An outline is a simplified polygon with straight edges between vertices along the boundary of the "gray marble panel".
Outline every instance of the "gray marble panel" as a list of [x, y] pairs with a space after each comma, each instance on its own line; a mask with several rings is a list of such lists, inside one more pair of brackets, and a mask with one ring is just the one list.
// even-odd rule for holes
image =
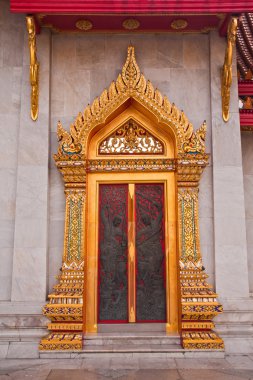
[[172, 35], [168, 36], [156, 34], [157, 46], [157, 68], [181, 68], [184, 66], [183, 51], [183, 40], [182, 36], [178, 35]]
[[[225, 41], [221, 40], [216, 32], [211, 32], [210, 37], [210, 76], [211, 98], [212, 122], [212, 137], [213, 171], [214, 226], [215, 246], [215, 259], [216, 289], [221, 297], [249, 297], [248, 278], [247, 253], [243, 180], [240, 127], [238, 109], [238, 104], [236, 100], [238, 92], [235, 76], [231, 89], [231, 112], [229, 121], [226, 123], [222, 120], [220, 89], [221, 85], [220, 78], [220, 70], [223, 64], [225, 48]], [[235, 74], [235, 54], [234, 56], [233, 69]]]
[[47, 199], [48, 197], [47, 192], [41, 190], [48, 187], [48, 168], [44, 166], [21, 166], [20, 164], [19, 168], [17, 182], [18, 180], [18, 189], [16, 209], [16, 213], [17, 217], [24, 219], [36, 219], [37, 217], [45, 219], [47, 218]]
[[209, 35], [201, 34], [196, 37], [196, 35], [184, 35], [182, 41], [183, 39], [183, 65], [185, 68], [196, 69], [207, 69], [207, 64], [209, 60]]
[[2, 248], [1, 246], [0, 251], [0, 260], [1, 264], [0, 269], [0, 284], [4, 284], [4, 286], [0, 286], [0, 299], [3, 300], [10, 300], [11, 295], [12, 275], [12, 262], [13, 248]]
[[198, 128], [208, 116], [210, 112], [210, 100], [208, 88], [209, 80], [209, 69], [191, 69], [185, 68], [183, 69], [171, 69], [171, 80], [167, 95], [169, 97], [170, 101], [175, 103], [178, 108], [183, 109], [188, 118], [193, 124], [195, 128]]
[[1, 3], [1, 15], [2, 17], [0, 23], [1, 21], [1, 25], [9, 25], [11, 29], [14, 26], [18, 26], [24, 29], [25, 23], [25, 15], [21, 14], [18, 14], [10, 13], [10, 4], [8, 0], [2, 0]]
[[15, 210], [16, 198], [15, 200], [16, 192], [16, 170], [13, 168], [8, 168], [4, 169], [0, 168], [0, 184], [1, 182], [0, 191], [0, 200], [1, 208], [0, 219], [3, 220], [14, 220], [15, 216]]
[[49, 227], [49, 247], [52, 248], [63, 247], [64, 229], [64, 225], [63, 220], [53, 220], [53, 218], [50, 222]]
[[59, 220], [64, 221], [65, 217], [65, 204], [64, 183], [61, 175], [59, 172], [56, 167], [54, 167], [50, 169], [50, 188], [49, 192], [50, 206], [50, 211], [49, 209], [50, 216], [50, 220]]
[[[28, 38], [26, 34], [24, 36], [24, 33], [20, 32], [20, 26], [13, 26], [10, 28], [9, 24], [1, 28], [3, 34], [2, 39], [3, 46], [4, 50], [3, 59], [3, 64], [6, 66], [11, 66], [9, 67], [18, 66], [22, 66], [23, 60], [23, 54], [24, 38]], [[29, 41], [25, 41], [26, 43]]]
[[0, 359], [3, 359], [7, 357], [7, 354], [9, 346], [9, 342], [1, 342], [0, 345]]
[[213, 194], [212, 196], [213, 190], [213, 181], [212, 175], [213, 177], [212, 169], [214, 169], [210, 166], [207, 166], [204, 171], [201, 177], [199, 191], [199, 214], [200, 218], [213, 218]]
[[18, 132], [19, 122], [17, 114], [9, 115], [11, 114], [0, 114], [0, 160], [1, 170], [6, 169], [6, 174], [8, 177], [8, 169], [10, 168], [16, 171], [17, 159], [17, 154]]
[[[45, 247], [40, 248], [34, 243], [34, 247], [29, 247], [15, 248], [15, 254], [14, 258], [15, 262], [14, 271], [14, 275], [12, 281], [12, 290], [11, 299], [15, 301], [21, 301], [26, 300], [27, 302], [32, 301], [45, 300], [47, 295], [46, 292], [46, 275], [45, 270], [47, 262], [47, 258], [45, 254]], [[34, 235], [32, 229], [29, 233]]]
[[236, 219], [241, 218], [245, 219], [244, 199], [243, 184], [242, 167], [230, 166], [225, 166], [221, 167], [214, 167], [214, 200], [216, 208], [216, 217], [221, 218], [234, 218]]
[[13, 243], [14, 225], [14, 221], [9, 219], [0, 219], [0, 232], [1, 230], [0, 239], [0, 249], [3, 248], [13, 248]]
[[[247, 243], [248, 247], [253, 245], [253, 218], [249, 218], [251, 219], [247, 219], [246, 227], [247, 235]], [[248, 257], [250, 260], [251, 262], [252, 251], [249, 250], [248, 253]]]
[[[240, 139], [239, 114], [235, 113], [231, 114], [230, 117], [229, 124], [223, 122], [221, 117], [218, 113], [214, 113], [212, 121], [212, 126], [213, 146], [215, 146], [215, 150], [213, 150], [213, 162], [216, 167], [221, 166], [242, 166], [242, 157]], [[232, 146], [237, 148], [230, 151]]]
[[206, 273], [209, 277], [208, 283], [211, 283], [213, 286], [214, 284], [214, 272], [215, 268], [214, 257], [214, 247], [211, 243], [210, 245], [206, 244], [201, 244], [201, 251], [203, 262], [203, 266], [205, 267], [206, 271]]
[[37, 40], [38, 50], [43, 51], [39, 58], [41, 70], [40, 71], [40, 83], [39, 114], [37, 122], [32, 121], [30, 117], [30, 102], [29, 63], [29, 55], [28, 44], [24, 45], [23, 54], [23, 67], [22, 96], [20, 116], [18, 155], [17, 185], [16, 204], [13, 267], [13, 275], [11, 299], [17, 301], [45, 300], [46, 294], [46, 285], [48, 224], [48, 167], [49, 135], [49, 81], [50, 49], [50, 31], [43, 31]]
[[[57, 67], [57, 72], [61, 72], [61, 74], [68, 70], [72, 70], [72, 71], [76, 69], [76, 42], [77, 36], [70, 36], [61, 34], [57, 34], [52, 36], [52, 62], [55, 67]], [[51, 68], [54, 70], [54, 67]], [[53, 76], [52, 79], [53, 81]]]
[[9, 346], [7, 357], [8, 359], [17, 358], [21, 359], [22, 358], [37, 358], [39, 357], [38, 348], [38, 343], [36, 342], [11, 342]]
[[253, 218], [253, 174], [251, 175], [244, 175], [244, 181], [245, 199], [245, 206], [246, 220], [252, 218]]
[[242, 152], [243, 170], [244, 175], [253, 175], [253, 167], [252, 163], [253, 155], [253, 134], [250, 132], [242, 132], [241, 135]]
[[90, 70], [94, 68], [100, 69], [100, 68], [105, 66], [105, 37], [102, 33], [101, 35], [90, 35], [89, 38], [83, 38], [83, 36], [77, 37], [75, 42], [76, 46], [76, 65], [75, 69], [79, 69], [83, 70], [86, 69]]

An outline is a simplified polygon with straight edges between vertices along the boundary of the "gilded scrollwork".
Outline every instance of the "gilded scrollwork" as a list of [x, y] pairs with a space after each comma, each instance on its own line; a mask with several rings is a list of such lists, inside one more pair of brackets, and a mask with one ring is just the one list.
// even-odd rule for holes
[[85, 199], [85, 191], [75, 191], [71, 190], [66, 192], [66, 223], [64, 251], [63, 262], [64, 267], [70, 268], [78, 264], [83, 263], [84, 258], [83, 247], [83, 240], [84, 236], [82, 231], [84, 230], [83, 225], [83, 214]]
[[102, 172], [154, 172], [154, 171], [158, 172], [165, 171], [163, 172], [171, 171], [175, 171], [177, 163], [175, 159], [158, 159], [151, 159], [105, 159], [91, 160], [87, 160], [87, 172], [91, 173], [92, 171], [97, 173]]
[[39, 101], [39, 63], [37, 59], [36, 49], [36, 32], [35, 21], [33, 16], [27, 16], [26, 19], [27, 29], [29, 37], [30, 62], [30, 73], [31, 95], [31, 116], [32, 120], [36, 121], [38, 117]]
[[229, 119], [229, 115], [230, 95], [230, 89], [232, 82], [232, 66], [233, 46], [235, 45], [237, 30], [238, 21], [237, 18], [232, 18], [228, 26], [227, 37], [227, 44], [225, 57], [223, 66], [222, 70], [221, 83], [221, 87], [222, 109], [222, 113], [223, 119], [226, 123]]
[[199, 240], [198, 238], [199, 234], [198, 225], [198, 188], [188, 189], [181, 189], [179, 190], [178, 197], [180, 210], [179, 215], [179, 219], [181, 242], [181, 248], [180, 263], [181, 269], [185, 264], [190, 267], [189, 263], [197, 267], [201, 265], [200, 254]]
[[205, 140], [207, 128], [206, 121], [204, 121], [200, 128], [195, 132], [193, 130], [191, 123], [188, 127], [186, 131], [185, 137], [185, 141], [183, 144], [183, 149], [185, 153], [204, 153], [205, 151]]
[[124, 154], [164, 154], [164, 144], [135, 121], [130, 119], [104, 140], [99, 144], [99, 154]]
[[60, 141], [58, 155], [62, 155], [82, 154], [86, 156], [87, 150], [88, 136], [91, 130], [98, 125], [105, 122], [109, 115], [130, 98], [134, 99], [148, 109], [157, 118], [158, 122], [162, 122], [168, 124], [172, 129], [176, 138], [177, 147], [178, 153], [205, 153], [205, 145], [206, 125], [205, 121], [198, 131], [194, 131], [193, 127], [184, 113], [177, 108], [174, 103], [172, 105], [167, 97], [162, 95], [159, 90], [155, 89], [150, 81], [146, 80], [143, 74], [142, 75], [136, 61], [134, 47], [130, 46], [128, 49], [127, 59], [116, 81], [111, 83], [108, 89], [105, 89], [100, 96], [95, 99], [92, 104], [87, 106], [83, 113], [79, 113], [75, 121], [71, 126], [69, 132], [65, 131], [59, 121], [58, 126], [58, 136]]

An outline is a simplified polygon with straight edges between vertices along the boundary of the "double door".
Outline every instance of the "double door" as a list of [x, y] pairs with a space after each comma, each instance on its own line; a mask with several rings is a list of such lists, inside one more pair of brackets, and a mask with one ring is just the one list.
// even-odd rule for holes
[[139, 183], [99, 183], [98, 233], [98, 323], [153, 322], [166, 322], [166, 275], [165, 242], [165, 196], [164, 183]]

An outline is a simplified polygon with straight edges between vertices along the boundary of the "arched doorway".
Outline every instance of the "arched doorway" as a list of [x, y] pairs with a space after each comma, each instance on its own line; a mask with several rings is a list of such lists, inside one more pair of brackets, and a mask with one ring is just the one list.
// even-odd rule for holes
[[[176, 183], [174, 165], [175, 148], [171, 133], [165, 125], [159, 125], [150, 112], [141, 113], [141, 105], [135, 100], [127, 101], [123, 109], [108, 123], [98, 129], [90, 139], [87, 156], [91, 163], [106, 160], [107, 169], [100, 170], [90, 167], [87, 176], [87, 213], [89, 217], [87, 221], [87, 284], [86, 293], [90, 297], [85, 297], [86, 309], [85, 332], [98, 332], [99, 324], [118, 323], [165, 322], [167, 331], [178, 331], [177, 253], [176, 244]], [[161, 160], [168, 160], [169, 168], [155, 167]], [[154, 166], [145, 169], [145, 164]]]
[[[49, 295], [49, 302], [44, 308], [44, 313], [51, 321], [48, 326], [50, 334], [41, 340], [40, 350], [82, 350], [82, 334], [88, 332], [96, 333], [98, 321], [114, 321], [118, 318], [125, 322], [133, 323], [145, 319], [159, 320], [163, 317], [166, 322], [166, 331], [179, 331], [184, 349], [224, 349], [223, 340], [212, 330], [214, 326], [212, 319], [223, 310], [212, 288], [206, 281], [207, 276], [202, 263], [200, 247], [198, 212], [198, 190], [200, 177], [209, 160], [205, 150], [206, 123], [195, 131], [184, 113], [159, 92], [141, 73], [135, 59], [134, 47], [130, 46], [125, 64], [116, 81], [78, 115], [68, 132], [58, 123], [59, 150], [54, 157], [57, 166], [65, 181], [66, 209], [62, 272], [52, 294]], [[153, 297], [156, 292], [160, 314], [156, 315], [149, 310], [145, 315], [138, 305], [138, 300], [142, 300], [147, 310], [148, 298], [142, 298], [145, 292]], [[116, 301], [124, 299], [122, 315], [114, 314]], [[101, 310], [111, 310], [109, 314], [101, 314]], [[147, 239], [151, 235], [150, 245]]]

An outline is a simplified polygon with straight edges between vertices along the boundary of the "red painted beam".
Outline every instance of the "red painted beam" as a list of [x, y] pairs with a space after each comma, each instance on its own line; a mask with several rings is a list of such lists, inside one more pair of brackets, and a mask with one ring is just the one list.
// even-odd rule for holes
[[122, 13], [126, 14], [139, 13], [192, 13], [235, 13], [249, 11], [247, 12], [253, 11], [253, 0], [231, 0], [208, 0], [151, 0], [81, 0], [11, 0], [11, 12], [28, 13], [81, 13], [85, 14], [98, 13]]
[[238, 88], [239, 96], [249, 95], [253, 95], [253, 80], [249, 80], [251, 81], [239, 81], [238, 84]]

